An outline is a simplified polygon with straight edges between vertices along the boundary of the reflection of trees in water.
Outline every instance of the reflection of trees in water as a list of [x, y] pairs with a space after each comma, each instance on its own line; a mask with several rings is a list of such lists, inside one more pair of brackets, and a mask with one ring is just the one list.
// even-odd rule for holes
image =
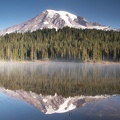
[[119, 73], [120, 69], [120, 65], [100, 65], [92, 64], [72, 63], [61, 63], [57, 62], [57, 63], [52, 62], [54, 63], [49, 62], [51, 63], [45, 63], [41, 64], [35, 63], [18, 63], [20, 64], [12, 63], [0, 64], [1, 69], [0, 72], [0, 85], [10, 89], [21, 89], [30, 90], [38, 93], [47, 94], [52, 94], [56, 93], [61, 94], [65, 96], [70, 95], [79, 95], [83, 94], [87, 95], [104, 94], [115, 94], [120, 93], [120, 87], [119, 89], [120, 79], [120, 75]]

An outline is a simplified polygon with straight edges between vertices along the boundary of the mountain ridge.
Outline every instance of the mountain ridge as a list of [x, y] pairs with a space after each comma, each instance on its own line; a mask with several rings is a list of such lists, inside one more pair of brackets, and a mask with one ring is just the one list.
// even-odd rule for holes
[[47, 9], [47, 10], [44, 11], [35, 17], [34, 17], [31, 19], [27, 21], [20, 24], [15, 25], [7, 28], [8, 29], [2, 30], [0, 30], [0, 35], [3, 35], [15, 32], [22, 33], [28, 32], [28, 31], [32, 32], [37, 30], [40, 29], [47, 28], [51, 28], [49, 29], [55, 28], [56, 30], [67, 26], [70, 27], [82, 29], [90, 29], [107, 30], [115, 30], [117, 29], [112, 29], [112, 28], [108, 26], [102, 25], [96, 22], [89, 22], [83, 17], [77, 16], [71, 13], [64, 11], [59, 11]]

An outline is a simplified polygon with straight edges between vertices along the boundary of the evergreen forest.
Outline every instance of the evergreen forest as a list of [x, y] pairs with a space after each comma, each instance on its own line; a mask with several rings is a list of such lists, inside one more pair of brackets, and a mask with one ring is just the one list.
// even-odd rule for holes
[[33, 32], [21, 33], [15, 33], [7, 34], [3, 36], [0, 36], [0, 60], [6, 60], [8, 61], [13, 60], [17, 61], [17, 60], [21, 61], [28, 60], [34, 61], [32, 60], [47, 60], [45, 59], [54, 60], [72, 60], [85, 61], [89, 62], [90, 61], [94, 62], [99, 61], [110, 61], [119, 62], [120, 60], [120, 32], [116, 31], [105, 31], [93, 29], [78, 29], [66, 27], [65, 28], [56, 30], [57, 29], [48, 29], [46, 28], [42, 30], [38, 30]]

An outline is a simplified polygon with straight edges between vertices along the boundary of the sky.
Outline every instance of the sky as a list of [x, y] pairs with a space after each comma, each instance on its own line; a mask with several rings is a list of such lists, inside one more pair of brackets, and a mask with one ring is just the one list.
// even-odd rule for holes
[[58, 0], [60, 1], [56, 0], [0, 0], [0, 30], [2, 30], [9, 27], [14, 25], [19, 24], [28, 20], [34, 17], [39, 14], [43, 11], [47, 9], [60, 10], [66, 11], [76, 15], [79, 16], [85, 17], [89, 22], [97, 22], [103, 25], [111, 26], [113, 28], [120, 28], [120, 0]]

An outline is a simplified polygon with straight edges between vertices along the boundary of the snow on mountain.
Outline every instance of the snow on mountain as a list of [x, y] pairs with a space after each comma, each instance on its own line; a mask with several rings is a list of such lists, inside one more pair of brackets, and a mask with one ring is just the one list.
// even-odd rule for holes
[[107, 26], [105, 26], [95, 22], [88, 22], [84, 17], [80, 17], [65, 11], [48, 10], [46, 10], [42, 12], [42, 13], [31, 19], [26, 22], [16, 25], [10, 27], [4, 30], [2, 30], [0, 31], [0, 35], [3, 35], [15, 32], [22, 33], [30, 31], [30, 32], [35, 31], [39, 29], [48, 28], [53, 28], [57, 29], [62, 28], [66, 26], [73, 27], [73, 28], [90, 29], [96, 29], [107, 30], [111, 30], [113, 29]]
[[52, 19], [56, 13], [56, 15], [59, 15], [60, 19], [65, 20], [63, 21], [67, 24], [66, 25], [71, 27], [72, 26], [73, 26], [70, 21], [69, 19], [71, 19], [73, 22], [76, 18], [77, 20], [77, 16], [74, 15], [70, 13], [63, 11], [47, 10], [48, 14], [47, 13], [47, 17]]
[[56, 94], [53, 96], [50, 95], [46, 96], [41, 95], [41, 94], [39, 95], [30, 91], [31, 92], [27, 92], [22, 90], [18, 90], [14, 91], [3, 88], [0, 88], [0, 92], [4, 93], [12, 97], [23, 100], [29, 103], [34, 106], [42, 112], [46, 114], [61, 113], [67, 112], [80, 107], [83, 107], [86, 103], [90, 102], [94, 102], [107, 98], [111, 97], [109, 95], [93, 96], [77, 96], [73, 97], [65, 98], [61, 96], [59, 96]]

